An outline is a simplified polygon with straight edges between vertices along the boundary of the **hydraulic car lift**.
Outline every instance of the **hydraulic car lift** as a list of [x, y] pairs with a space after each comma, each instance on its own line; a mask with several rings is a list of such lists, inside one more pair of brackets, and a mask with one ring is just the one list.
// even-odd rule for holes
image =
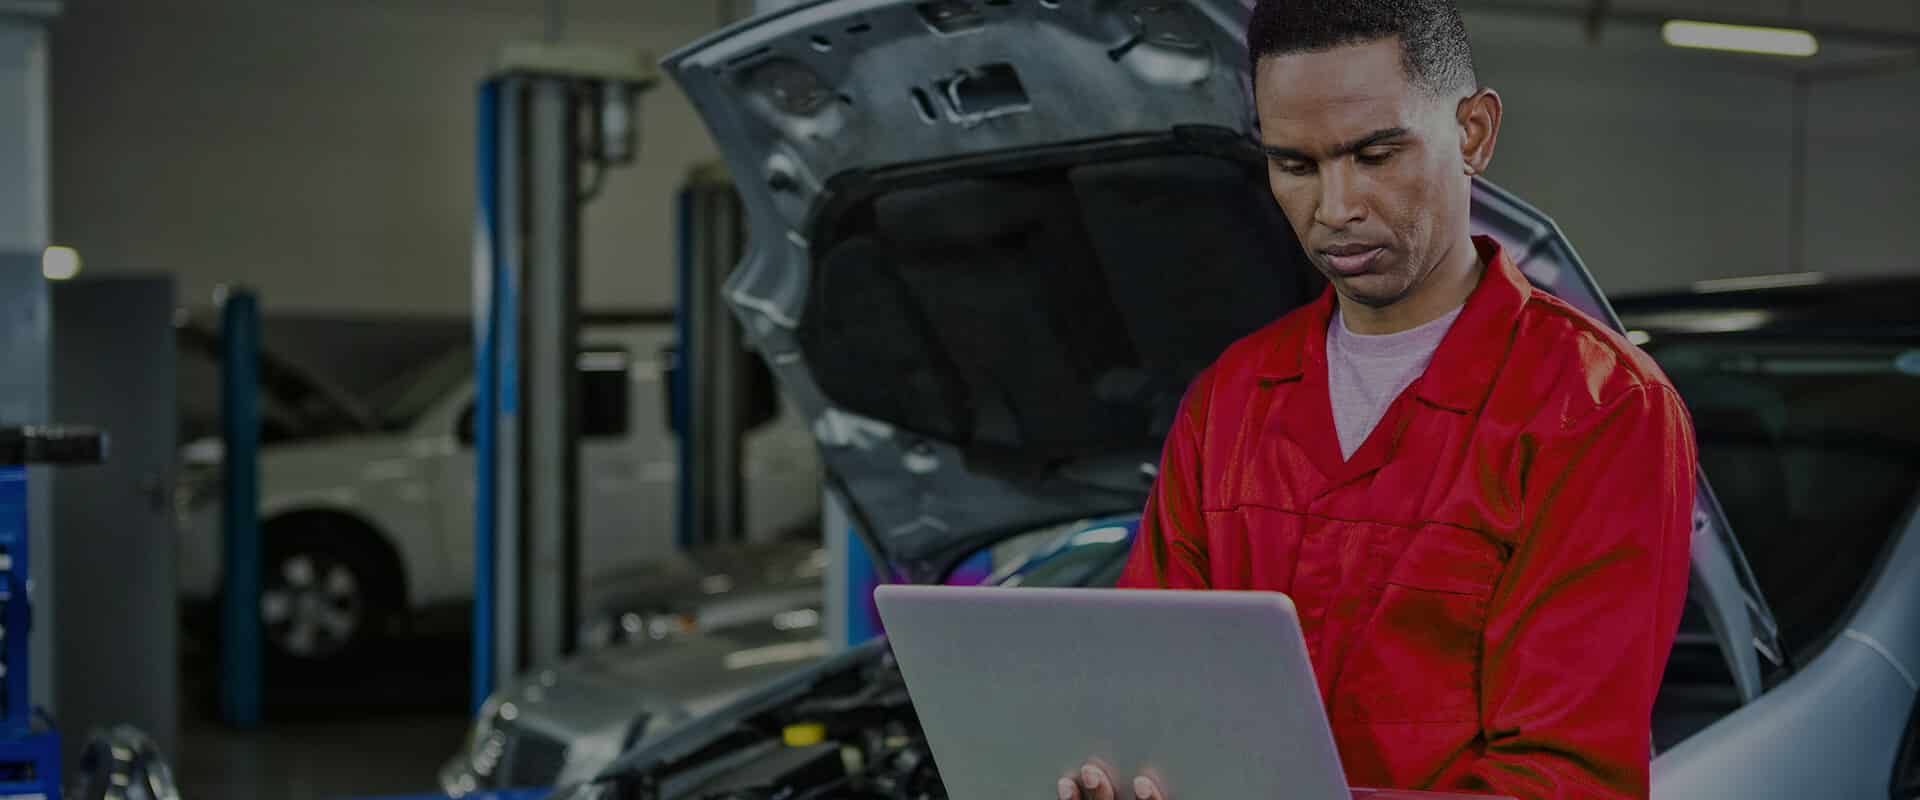
[[[479, 92], [479, 201], [474, 260], [476, 373], [473, 434], [476, 466], [473, 704], [477, 709], [499, 678], [560, 658], [575, 647], [578, 588], [578, 381], [574, 358], [578, 347], [580, 212], [608, 168], [631, 162], [637, 149], [638, 95], [657, 83], [656, 70], [644, 53], [544, 42], [511, 47]], [[593, 177], [583, 190], [580, 174], [585, 166]]]
[[30, 634], [32, 623], [31, 598], [32, 587], [27, 464], [96, 464], [104, 458], [105, 436], [91, 429], [39, 427], [0, 427], [0, 797], [57, 799], [60, 795], [60, 737], [45, 713], [34, 707], [31, 697]]

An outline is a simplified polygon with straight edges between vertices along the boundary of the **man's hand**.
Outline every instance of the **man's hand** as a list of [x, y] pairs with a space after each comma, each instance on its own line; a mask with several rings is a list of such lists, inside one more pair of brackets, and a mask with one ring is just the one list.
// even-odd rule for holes
[[[1058, 781], [1057, 794], [1060, 800], [1116, 800], [1116, 790], [1104, 767], [1090, 763], [1082, 767], [1079, 775], [1064, 776]], [[1136, 800], [1168, 800], [1153, 780], [1145, 776], [1139, 776], [1133, 779], [1133, 795]]]

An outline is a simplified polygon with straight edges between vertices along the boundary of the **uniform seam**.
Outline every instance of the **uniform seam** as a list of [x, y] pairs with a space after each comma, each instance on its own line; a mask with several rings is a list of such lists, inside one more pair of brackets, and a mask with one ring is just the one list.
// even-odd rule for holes
[[1578, 416], [1563, 422], [1555, 433], [1563, 434], [1586, 425], [1608, 414], [1616, 412], [1636, 395], [1651, 400], [1656, 393], [1665, 394], [1678, 401], [1678, 395], [1671, 387], [1661, 384], [1637, 383], [1620, 390], [1617, 394], [1599, 401]]
[[1379, 520], [1344, 518], [1284, 508], [1268, 504], [1253, 502], [1241, 502], [1221, 507], [1202, 507], [1202, 513], [1232, 513], [1245, 508], [1257, 508], [1327, 522], [1347, 524], [1377, 524], [1395, 528], [1411, 530], [1430, 525], [1449, 528], [1488, 537], [1495, 537], [1495, 532], [1465, 525], [1437, 520], [1424, 520], [1408, 523]]
[[1536, 290], [1527, 306], [1537, 306], [1541, 313], [1547, 314], [1567, 325], [1569, 333], [1577, 337], [1592, 339], [1614, 357], [1616, 368], [1632, 376], [1636, 385], [1658, 385], [1661, 381], [1627, 351], [1606, 334], [1614, 332], [1553, 295]]

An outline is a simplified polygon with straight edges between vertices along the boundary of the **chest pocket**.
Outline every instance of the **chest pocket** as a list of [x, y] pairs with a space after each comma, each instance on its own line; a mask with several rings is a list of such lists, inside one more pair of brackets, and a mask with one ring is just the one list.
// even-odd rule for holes
[[1376, 722], [1471, 722], [1479, 719], [1479, 681], [1483, 634], [1491, 596], [1505, 566], [1505, 550], [1477, 533], [1447, 526], [1427, 525], [1408, 533], [1397, 556], [1387, 554], [1391, 564], [1380, 583], [1377, 605], [1368, 620], [1358, 628], [1336, 679], [1330, 713], [1336, 719]]

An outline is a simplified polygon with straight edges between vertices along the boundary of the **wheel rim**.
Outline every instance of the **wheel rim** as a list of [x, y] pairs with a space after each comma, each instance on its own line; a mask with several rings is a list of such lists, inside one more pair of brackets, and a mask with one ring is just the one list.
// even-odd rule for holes
[[267, 585], [261, 597], [261, 616], [270, 640], [282, 651], [303, 658], [322, 658], [340, 651], [353, 639], [364, 623], [363, 582], [346, 563], [321, 553], [301, 552], [285, 557], [267, 577]]

